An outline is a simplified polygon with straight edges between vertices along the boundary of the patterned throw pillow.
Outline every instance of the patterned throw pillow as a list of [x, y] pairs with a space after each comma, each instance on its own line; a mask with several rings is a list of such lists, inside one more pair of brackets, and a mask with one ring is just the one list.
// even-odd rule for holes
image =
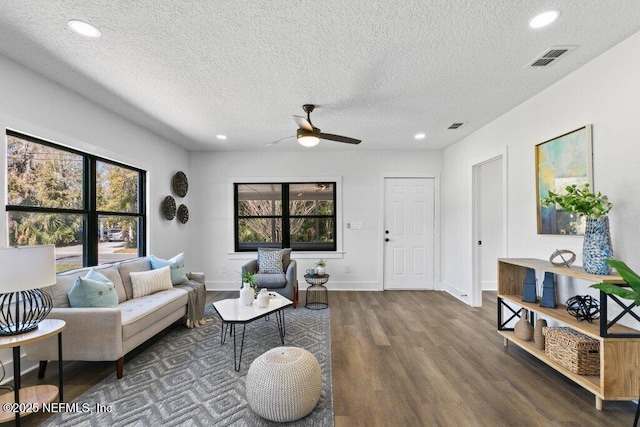
[[173, 285], [171, 279], [170, 266], [166, 266], [159, 269], [139, 272], [131, 272], [130, 276], [132, 284], [133, 294], [133, 298], [137, 298], [165, 290], [172, 289]]
[[283, 254], [281, 250], [273, 250], [258, 248], [258, 262], [259, 274], [264, 274], [283, 273]]

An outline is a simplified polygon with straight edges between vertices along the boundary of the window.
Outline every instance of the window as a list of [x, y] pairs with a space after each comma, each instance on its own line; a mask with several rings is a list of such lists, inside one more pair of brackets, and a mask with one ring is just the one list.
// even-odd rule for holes
[[323, 183], [243, 183], [234, 184], [235, 216], [235, 251], [253, 251], [260, 247], [289, 247], [298, 251], [336, 251], [336, 183], [325, 182]]
[[144, 204], [145, 172], [137, 169], [11, 131], [7, 131], [7, 226], [10, 245], [25, 245], [54, 244], [56, 248], [57, 267], [59, 271], [102, 263], [117, 261], [144, 255], [145, 230], [146, 226]]

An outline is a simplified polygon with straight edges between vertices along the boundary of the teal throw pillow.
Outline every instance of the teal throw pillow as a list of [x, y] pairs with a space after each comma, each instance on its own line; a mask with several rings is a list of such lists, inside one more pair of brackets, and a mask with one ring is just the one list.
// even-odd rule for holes
[[94, 268], [92, 267], [89, 271], [84, 277], [86, 279], [90, 279], [96, 281], [114, 284], [108, 278], [99, 272]]
[[184, 261], [184, 253], [181, 253], [168, 260], [164, 260], [156, 257], [152, 255], [150, 257], [150, 261], [152, 269], [158, 269], [166, 266], [170, 267], [171, 276], [171, 280], [173, 285], [177, 285], [184, 282], [188, 280], [185, 270]]
[[74, 308], [113, 308], [118, 306], [118, 297], [113, 283], [100, 273], [95, 273], [107, 280], [106, 281], [87, 278], [91, 272], [84, 277], [78, 277], [68, 294], [70, 306]]

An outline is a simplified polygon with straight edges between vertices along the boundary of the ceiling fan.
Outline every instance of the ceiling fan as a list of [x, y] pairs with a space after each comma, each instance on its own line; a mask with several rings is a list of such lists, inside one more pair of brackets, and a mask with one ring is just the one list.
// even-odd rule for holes
[[[298, 143], [306, 147], [312, 147], [318, 144], [320, 139], [352, 144], [359, 144], [361, 140], [339, 135], [324, 133], [318, 128], [313, 125], [310, 118], [310, 113], [314, 110], [315, 106], [314, 104], [304, 104], [303, 109], [307, 114], [306, 118], [301, 116], [293, 115], [294, 119], [299, 127], [296, 136]], [[295, 138], [292, 136], [265, 144], [268, 146], [290, 139]]]

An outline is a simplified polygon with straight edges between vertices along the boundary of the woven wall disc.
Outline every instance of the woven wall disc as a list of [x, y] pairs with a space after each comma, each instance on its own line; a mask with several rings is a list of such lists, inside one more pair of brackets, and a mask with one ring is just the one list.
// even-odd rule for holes
[[188, 222], [189, 218], [189, 212], [187, 206], [183, 204], [181, 204], [178, 208], [177, 213], [177, 217], [178, 221], [184, 224]]
[[168, 220], [172, 220], [176, 215], [176, 204], [175, 199], [171, 196], [166, 196], [164, 200], [162, 201], [161, 206], [161, 210], [164, 217]]
[[185, 197], [188, 191], [188, 181], [187, 177], [185, 173], [180, 171], [173, 175], [172, 184], [173, 190], [177, 196], [181, 197]]

